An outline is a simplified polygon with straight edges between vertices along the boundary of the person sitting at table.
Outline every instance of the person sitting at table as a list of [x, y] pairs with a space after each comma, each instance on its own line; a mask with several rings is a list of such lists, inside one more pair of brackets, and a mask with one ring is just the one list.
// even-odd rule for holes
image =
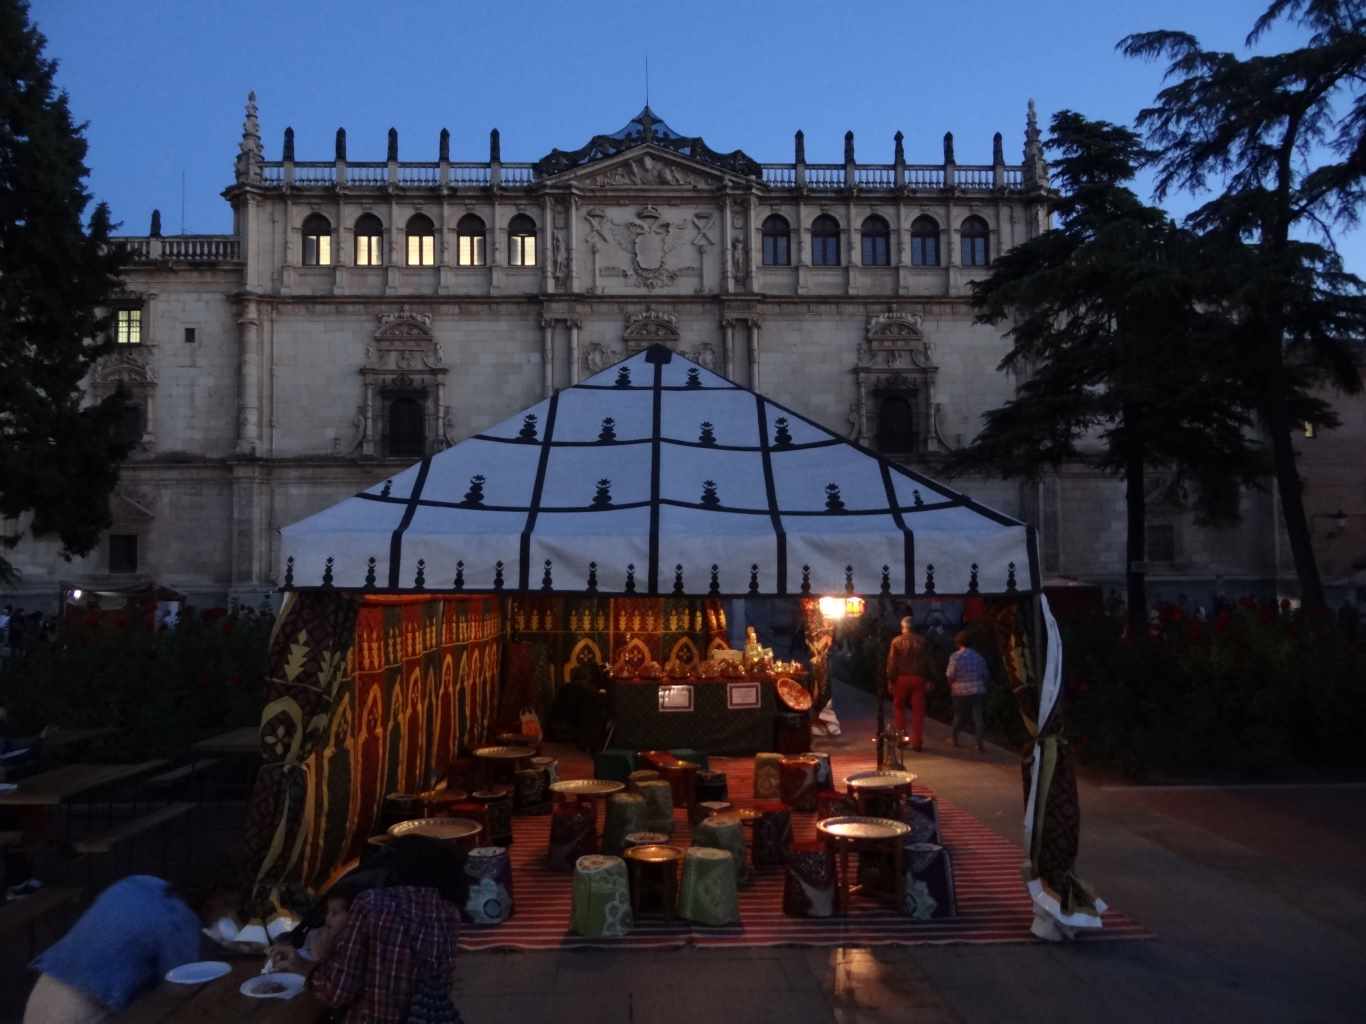
[[324, 921], [322, 925], [309, 931], [302, 949], [306, 958], [318, 961], [325, 959], [330, 952], [337, 937], [342, 931], [349, 917], [350, 908], [355, 893], [346, 887], [337, 887], [328, 893], [324, 901], [325, 911]]
[[170, 969], [200, 959], [202, 923], [178, 893], [162, 878], [134, 874], [107, 887], [64, 937], [38, 957], [31, 965], [41, 973], [27, 1003], [22, 1024], [97, 1024], [126, 1009], [140, 993], [158, 984]]
[[274, 969], [306, 974], [310, 991], [323, 1005], [345, 1011], [341, 1020], [355, 1024], [453, 1024], [461, 1019], [451, 1002], [449, 992], [457, 947], [460, 913], [469, 889], [464, 870], [464, 852], [425, 837], [401, 837], [388, 845], [391, 869], [387, 884], [361, 892], [352, 901], [346, 921], [324, 958], [316, 965], [300, 956], [298, 950], [285, 944], [271, 948]]

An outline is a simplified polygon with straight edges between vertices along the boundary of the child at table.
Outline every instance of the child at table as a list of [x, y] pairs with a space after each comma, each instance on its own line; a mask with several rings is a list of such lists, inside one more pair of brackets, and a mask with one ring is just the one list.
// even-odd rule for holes
[[320, 961], [328, 955], [337, 936], [343, 929], [348, 919], [353, 893], [346, 891], [335, 891], [326, 896], [324, 923], [319, 927], [309, 931], [303, 947], [303, 954], [306, 959]]

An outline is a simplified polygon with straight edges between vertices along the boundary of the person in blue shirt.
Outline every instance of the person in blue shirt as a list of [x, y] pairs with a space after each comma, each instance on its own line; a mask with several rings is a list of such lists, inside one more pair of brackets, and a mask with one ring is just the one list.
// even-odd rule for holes
[[984, 752], [983, 734], [984, 702], [990, 681], [990, 671], [985, 659], [973, 649], [971, 635], [963, 630], [954, 638], [958, 648], [949, 658], [946, 673], [954, 707], [951, 742], [954, 747], [959, 747], [958, 733], [965, 728], [970, 714], [978, 752]]
[[28, 1001], [23, 1024], [96, 1024], [126, 1009], [140, 994], [156, 985], [170, 969], [200, 959], [201, 921], [164, 879], [134, 874], [107, 887], [64, 937], [38, 957], [31, 966], [42, 972]]

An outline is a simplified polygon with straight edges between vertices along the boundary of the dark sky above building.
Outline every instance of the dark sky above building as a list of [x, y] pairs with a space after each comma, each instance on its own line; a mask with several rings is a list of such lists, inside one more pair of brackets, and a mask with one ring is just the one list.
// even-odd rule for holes
[[[221, 233], [231, 230], [231, 212], [218, 193], [230, 182], [246, 93], [257, 91], [267, 159], [279, 159], [283, 128], [295, 127], [298, 160], [331, 159], [336, 127], [347, 127], [351, 160], [383, 160], [387, 129], [398, 128], [403, 160], [435, 160], [440, 128], [451, 129], [453, 160], [487, 160], [488, 131], [499, 127], [505, 161], [531, 161], [619, 128], [644, 105], [648, 57], [650, 104], [674, 128], [724, 152], [738, 147], [760, 162], [791, 162], [793, 131], [804, 128], [810, 162], [840, 162], [843, 132], [853, 129], [860, 162], [891, 162], [893, 133], [904, 131], [909, 163], [938, 163], [943, 132], [953, 131], [959, 163], [990, 163], [992, 132], [1003, 132], [1007, 162], [1019, 162], [1027, 98], [1036, 98], [1042, 123], [1063, 107], [1126, 124], [1160, 87], [1161, 66], [1122, 59], [1113, 45], [1128, 32], [1162, 28], [1189, 30], [1210, 47], [1236, 50], [1267, 0], [1150, 0], [1143, 4], [1101, 4], [1076, 0], [982, 0], [975, 4], [867, 0], [856, 4], [730, 0], [544, 3], [415, 0], [303, 2], [275, 0], [33, 0], [33, 16], [46, 36], [77, 117], [89, 121], [91, 184], [129, 234], [145, 234], [151, 208], [161, 208], [165, 233]], [[1366, 275], [1366, 232], [1339, 239], [1349, 267]], [[1298, 34], [1283, 29], [1262, 44], [1273, 49], [1295, 44]], [[1194, 205], [1184, 195], [1167, 203], [1179, 215]]]

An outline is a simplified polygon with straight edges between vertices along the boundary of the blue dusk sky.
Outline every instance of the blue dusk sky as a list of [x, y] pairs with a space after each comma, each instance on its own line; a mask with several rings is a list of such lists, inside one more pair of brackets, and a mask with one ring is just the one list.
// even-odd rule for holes
[[[505, 161], [536, 161], [553, 147], [576, 148], [594, 134], [616, 131], [642, 108], [649, 56], [649, 104], [675, 131], [703, 137], [714, 150], [741, 149], [760, 162], [791, 162], [794, 130], [805, 130], [809, 162], [840, 162], [843, 133], [852, 128], [861, 162], [891, 162], [894, 132], [904, 131], [908, 162], [939, 162], [943, 132], [953, 131], [959, 163], [990, 163], [992, 133], [1003, 132], [1007, 162], [1020, 161], [1027, 99], [1035, 97], [1042, 125], [1060, 108], [1126, 124], [1158, 92], [1162, 66], [1123, 59], [1113, 47], [1127, 33], [1162, 28], [1189, 30], [1208, 47], [1242, 50], [1242, 40], [1267, 0], [1151, 0], [1143, 4], [1108, 4], [1070, 0], [985, 0], [976, 4], [865, 1], [857, 4], [728, 0], [548, 3], [413, 0], [301, 2], [285, 0], [33, 0], [32, 9], [78, 119], [89, 121], [91, 191], [109, 203], [123, 233], [144, 234], [152, 207], [161, 208], [165, 234], [230, 232], [231, 211], [218, 193], [231, 182], [246, 93], [256, 90], [267, 159], [279, 159], [283, 129], [294, 126], [298, 160], [331, 160], [336, 127], [346, 127], [351, 160], [383, 160], [387, 129], [399, 129], [401, 159], [435, 160], [440, 128], [451, 129], [453, 160], [487, 160], [488, 131], [499, 127]], [[1349, 268], [1366, 275], [1366, 233], [1358, 231], [1338, 239]], [[1270, 50], [1296, 44], [1299, 32], [1283, 28], [1261, 44]], [[1172, 196], [1167, 207], [1180, 215], [1195, 205], [1189, 196]]]

